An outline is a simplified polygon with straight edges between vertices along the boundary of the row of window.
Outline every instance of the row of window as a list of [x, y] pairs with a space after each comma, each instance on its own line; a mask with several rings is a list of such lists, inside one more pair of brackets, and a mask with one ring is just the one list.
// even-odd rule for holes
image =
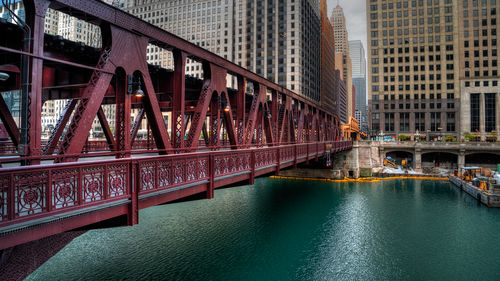
[[[383, 10], [397, 8], [397, 9], [404, 8], [409, 8], [410, 3], [412, 8], [413, 7], [417, 7], [417, 1], [404, 1], [402, 2], [397, 2], [394, 6], [394, 3], [383, 3], [380, 5], [382, 9]], [[453, 0], [428, 0], [424, 2], [424, 0], [419, 0], [418, 3], [418, 7], [423, 7], [425, 2], [428, 5], [426, 6], [439, 5], [440, 3], [451, 4]], [[380, 1], [374, 0], [370, 0], [371, 6], [370, 4], [370, 9], [373, 10], [373, 9], [377, 10], [378, 5], [373, 3], [376, 3]], [[491, 0], [492, 2], [497, 0]], [[482, 0], [485, 1], [487, 0]]]
[[[390, 73], [388, 72], [394, 73], [396, 69], [396, 67], [394, 66], [384, 66], [382, 69], [384, 73]], [[439, 64], [435, 65], [428, 65], [428, 70], [431, 71], [441, 71], [441, 66], [442, 65]], [[404, 66], [398, 66], [397, 68], [399, 72], [410, 72], [410, 67], [411, 66], [408, 65]], [[454, 70], [454, 65], [452, 64], [446, 64], [446, 70]], [[379, 73], [379, 68], [380, 67], [376, 66], [372, 68], [372, 73]], [[379, 61], [377, 57], [372, 59], [372, 64], [377, 65]], [[414, 73], [415, 72], [419, 71], [419, 66], [414, 64], [413, 69]], [[420, 71], [425, 71], [425, 65], [420, 65]]]
[[[399, 94], [398, 97], [399, 101], [404, 99], [408, 100], [412, 99], [410, 94]], [[435, 95], [436, 94], [431, 93], [430, 95], [429, 93], [429, 99], [433, 100], [434, 99], [441, 99], [443, 95], [439, 93]], [[414, 94], [413, 97], [414, 100], [418, 100], [419, 98], [423, 100], [426, 99], [426, 94]], [[396, 100], [396, 95], [392, 94], [391, 95], [385, 94], [384, 96], [384, 100], [392, 100]], [[455, 98], [455, 94], [453, 93], [447, 93], [446, 95], [446, 99], [453, 99]], [[379, 95], [373, 95], [372, 98], [375, 101], [379, 100]]]
[[[441, 112], [430, 112], [428, 116], [430, 124], [429, 130], [433, 132], [456, 132], [455, 119], [455, 113], [451, 112], [446, 114], [446, 128], [441, 128]], [[395, 116], [399, 117], [399, 132], [409, 132], [411, 127], [410, 126], [410, 113], [400, 113], [397, 115], [394, 113], [385, 113], [384, 128], [385, 132], [395, 132]], [[414, 113], [415, 122], [413, 122], [415, 131], [426, 132], [426, 113]], [[380, 131], [380, 117], [377, 112], [377, 115], [372, 115], [372, 130], [377, 132]]]
[[[427, 41], [425, 36], [409, 38], [383, 39], [381, 45], [385, 46], [394, 45], [396, 41], [398, 45], [406, 44], [410, 44], [410, 42], [414, 44], [423, 43], [432, 43], [436, 42], [437, 43], [441, 42], [441, 36], [437, 35], [439, 36], [427, 36]], [[379, 46], [379, 40], [371, 40], [370, 44], [373, 48]], [[445, 41], [448, 42], [452, 42], [453, 40], [453, 35], [445, 35]]]
[[[412, 108], [410, 103], [403, 104], [399, 103], [397, 109], [402, 110], [411, 110]], [[413, 105], [413, 109], [426, 109], [427, 105], [427, 103], [414, 103]], [[435, 109], [433, 108], [439, 109], [443, 108], [443, 104], [441, 103], [429, 103], [429, 109]], [[396, 104], [384, 104], [383, 110], [396, 110]], [[453, 103], [446, 103], [446, 108], [449, 109], [453, 109], [455, 108], [455, 104]], [[380, 105], [378, 104], [372, 104], [372, 110], [380, 110]]]
[[[470, 81], [466, 81], [465, 83], [465, 87], [471, 87], [471, 84], [474, 87], [480, 87], [481, 85], [481, 81], [475, 81], [472, 84]], [[490, 81], [482, 81], [484, 83], [482, 83], [484, 87], [489, 87], [490, 85]], [[491, 81], [491, 86], [496, 87], [498, 86], [498, 81], [494, 80], [495, 81]]]

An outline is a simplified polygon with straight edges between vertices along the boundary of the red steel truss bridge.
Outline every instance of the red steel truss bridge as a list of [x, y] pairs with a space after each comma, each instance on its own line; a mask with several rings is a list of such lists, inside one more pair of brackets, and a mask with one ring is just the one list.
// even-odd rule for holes
[[[138, 210], [200, 193], [211, 199], [214, 195], [214, 189], [243, 181], [253, 183], [255, 177], [272, 173], [277, 174], [281, 169], [351, 149], [353, 142], [343, 141], [339, 118], [320, 106], [217, 55], [118, 9], [97, 0], [24, 0], [25, 19], [12, 16], [12, 21], [0, 20], [0, 71], [4, 77], [0, 82], [0, 92], [16, 91], [20, 98], [20, 110], [15, 114], [0, 94], [0, 116], [7, 138], [0, 145], [0, 249], [6, 248], [119, 216], [126, 216], [129, 226], [138, 223]], [[100, 30], [101, 47], [95, 48], [43, 33], [48, 7], [96, 25]], [[48, 139], [43, 138], [42, 111], [45, 102], [64, 99], [67, 103]], [[173, 63], [173, 70], [147, 64], [147, 45], [170, 52]], [[201, 79], [186, 74], [187, 60], [200, 64]], [[103, 130], [103, 140], [88, 140], [94, 122], [99, 122]], [[147, 119], [148, 140], [137, 139], [140, 123]], [[114, 111], [113, 121], [104, 111], [103, 106], [112, 106]], [[1, 0], [4, 5], [12, 4], [13, 0]]]

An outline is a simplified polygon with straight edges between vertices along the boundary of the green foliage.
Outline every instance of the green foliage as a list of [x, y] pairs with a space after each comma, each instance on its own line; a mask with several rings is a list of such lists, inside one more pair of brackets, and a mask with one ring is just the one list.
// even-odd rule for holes
[[445, 136], [444, 139], [445, 142], [456, 142], [457, 140], [457, 138], [453, 136]]
[[469, 133], [467, 133], [464, 135], [464, 139], [467, 141], [478, 141], [478, 137]]
[[401, 135], [400, 134], [398, 138], [399, 140], [400, 141], [407, 141], [408, 139], [408, 137], [406, 135], [402, 134]]

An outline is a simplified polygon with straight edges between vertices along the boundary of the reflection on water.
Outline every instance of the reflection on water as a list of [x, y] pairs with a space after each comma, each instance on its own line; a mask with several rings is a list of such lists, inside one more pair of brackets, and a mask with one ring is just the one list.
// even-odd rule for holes
[[500, 280], [500, 245], [497, 241], [500, 229], [500, 210], [486, 208], [445, 182], [404, 180], [375, 183], [335, 183], [258, 179], [255, 185], [216, 190], [215, 199], [172, 204], [154, 207], [141, 211], [139, 225], [134, 226], [90, 231], [76, 239], [31, 275], [27, 280], [115, 280], [119, 279], [142, 280], [404, 280]]

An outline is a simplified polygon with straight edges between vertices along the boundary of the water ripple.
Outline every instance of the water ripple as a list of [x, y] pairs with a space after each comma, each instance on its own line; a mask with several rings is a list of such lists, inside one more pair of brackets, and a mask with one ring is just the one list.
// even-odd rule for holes
[[306, 182], [271, 179], [259, 179], [254, 186], [244, 186], [216, 191], [215, 199], [171, 204], [154, 207], [140, 211], [140, 224], [135, 226], [93, 230], [77, 238], [27, 278], [27, 280], [473, 280], [500, 280], [498, 265], [500, 258], [500, 243], [496, 242], [500, 228], [500, 210], [489, 209], [480, 205], [445, 182], [403, 180], [382, 182], [374, 184]]

